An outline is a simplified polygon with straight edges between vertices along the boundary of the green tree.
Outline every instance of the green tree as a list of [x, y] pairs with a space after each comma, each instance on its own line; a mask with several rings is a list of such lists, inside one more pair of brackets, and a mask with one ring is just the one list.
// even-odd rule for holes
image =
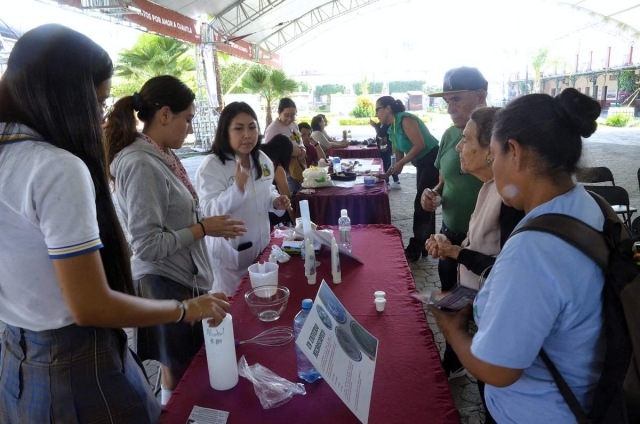
[[228, 54], [219, 51], [217, 52], [219, 64], [221, 89], [223, 94], [234, 94], [243, 93], [244, 91], [241, 85], [241, 80], [245, 73], [254, 63], [242, 59], [236, 58]]
[[383, 87], [383, 83], [381, 82], [377, 82], [373, 83], [369, 83], [369, 93], [376, 94], [382, 93]]
[[640, 86], [639, 75], [633, 70], [629, 70], [621, 73], [618, 81], [619, 99], [620, 103], [624, 102], [631, 96], [633, 96], [636, 91]]
[[115, 76], [124, 84], [131, 84], [139, 89], [148, 79], [161, 75], [171, 75], [181, 80], [195, 90], [195, 60], [189, 44], [172, 39], [152, 34], [142, 34], [132, 48], [121, 51], [115, 69]]
[[277, 98], [285, 97], [289, 94], [295, 92], [299, 85], [292, 79], [288, 78], [286, 74], [281, 70], [277, 69], [271, 69], [261, 65], [254, 65], [242, 79], [242, 87], [247, 91], [254, 94], [258, 94], [266, 101], [266, 126], [272, 123], [272, 104]]
[[311, 92], [311, 88], [307, 82], [303, 81], [302, 81], [297, 82], [297, 83], [299, 87], [299, 91], [302, 92], [309, 93]]
[[534, 74], [533, 78], [534, 84], [534, 92], [542, 92], [540, 84], [542, 73], [549, 63], [549, 48], [540, 48], [536, 53], [532, 59], [531, 67], [533, 68]]
[[336, 84], [327, 84], [316, 87], [316, 96], [320, 96], [327, 95], [329, 96], [333, 94], [344, 93], [346, 92], [346, 88], [344, 85]]
[[413, 91], [422, 91], [422, 88], [426, 81], [412, 80], [407, 80], [405, 81], [391, 81], [389, 84], [389, 92], [391, 93]]

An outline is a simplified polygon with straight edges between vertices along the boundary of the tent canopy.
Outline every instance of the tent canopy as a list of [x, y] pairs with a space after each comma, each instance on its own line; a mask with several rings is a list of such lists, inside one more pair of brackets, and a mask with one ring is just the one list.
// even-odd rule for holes
[[628, 36], [634, 41], [640, 40], [640, 1], [634, 0], [618, 0], [614, 1], [596, 0], [565, 0], [563, 3], [568, 5], [578, 11], [585, 12], [605, 23], [611, 23], [615, 25], [620, 33], [623, 33]]

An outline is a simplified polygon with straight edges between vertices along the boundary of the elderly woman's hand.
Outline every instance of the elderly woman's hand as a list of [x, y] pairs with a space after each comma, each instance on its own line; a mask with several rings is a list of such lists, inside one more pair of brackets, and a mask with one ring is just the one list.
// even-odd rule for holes
[[459, 246], [451, 244], [450, 240], [445, 237], [444, 240], [436, 238], [437, 246], [438, 253], [441, 259], [446, 259], [444, 258], [449, 257], [457, 260], [459, 252], [463, 249]]

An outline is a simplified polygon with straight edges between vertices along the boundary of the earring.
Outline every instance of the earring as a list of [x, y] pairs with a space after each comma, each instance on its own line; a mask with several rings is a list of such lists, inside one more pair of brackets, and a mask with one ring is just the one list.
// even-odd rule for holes
[[488, 156], [485, 160], [486, 163], [491, 163], [492, 162], [490, 158]]

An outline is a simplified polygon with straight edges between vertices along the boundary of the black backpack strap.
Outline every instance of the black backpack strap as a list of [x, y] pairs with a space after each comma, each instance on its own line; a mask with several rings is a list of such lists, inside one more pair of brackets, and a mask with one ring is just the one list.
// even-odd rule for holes
[[[609, 264], [610, 248], [609, 242], [603, 233], [598, 231], [581, 221], [568, 215], [558, 214], [543, 214], [528, 221], [510, 235], [512, 236], [524, 231], [537, 231], [549, 233], [559, 238], [573, 246], [585, 254], [606, 272]], [[587, 415], [572, 391], [545, 351], [541, 349], [539, 355], [549, 370], [562, 396], [576, 418], [579, 424], [589, 424], [593, 422]], [[614, 222], [609, 219], [608, 212], [600, 201], [605, 201], [591, 194], [604, 212], [606, 222]]]
[[565, 401], [575, 416], [579, 424], [589, 424], [594, 421], [590, 420], [572, 391], [558, 370], [542, 348], [539, 353], [540, 356], [552, 375], [557, 386]]
[[543, 214], [528, 221], [512, 233], [510, 237], [515, 235], [524, 231], [538, 231], [552, 234], [575, 247], [594, 261], [604, 270], [608, 269], [610, 249], [609, 245], [604, 235], [583, 222], [570, 216], [561, 214]]

